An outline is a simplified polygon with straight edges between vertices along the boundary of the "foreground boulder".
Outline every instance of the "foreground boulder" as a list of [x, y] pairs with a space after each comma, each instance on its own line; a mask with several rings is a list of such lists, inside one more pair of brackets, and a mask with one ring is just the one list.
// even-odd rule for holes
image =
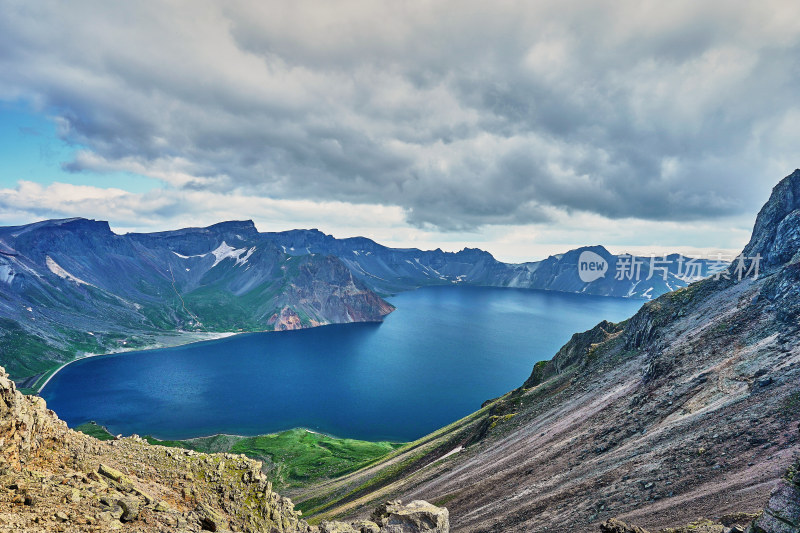
[[323, 521], [319, 527], [319, 533], [449, 533], [449, 514], [446, 508], [437, 507], [423, 500], [415, 500], [404, 506], [400, 500], [392, 500], [381, 505], [373, 513], [370, 520], [364, 520], [348, 523]]
[[429, 532], [434, 533], [449, 533], [449, 514], [447, 509], [437, 507], [423, 500], [416, 500], [403, 507], [401, 500], [393, 500], [382, 505], [372, 514], [372, 520], [380, 526], [383, 533]]
[[600, 527], [601, 533], [649, 533], [648, 531], [637, 526], [630, 525], [616, 518], [612, 518], [603, 523]]

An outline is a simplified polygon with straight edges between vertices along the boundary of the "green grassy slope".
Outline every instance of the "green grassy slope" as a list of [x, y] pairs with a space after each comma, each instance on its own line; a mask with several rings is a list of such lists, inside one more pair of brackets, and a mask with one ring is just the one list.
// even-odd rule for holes
[[73, 429], [96, 438], [101, 441], [112, 440], [115, 438], [105, 427], [98, 425], [94, 422], [88, 422], [75, 427]]
[[[339, 477], [364, 467], [403, 446], [399, 443], [361, 441], [352, 439], [340, 439], [302, 429], [294, 429], [279, 433], [252, 437], [220, 435], [183, 440], [159, 440], [149, 436], [145, 438], [150, 444], [184, 448], [207, 453], [218, 453], [222, 452], [241, 454], [264, 462], [267, 475], [276, 487], [283, 488], [298, 486], [306, 483]], [[102, 440], [108, 440], [114, 438], [106, 429], [93, 423], [79, 425], [74, 429]]]

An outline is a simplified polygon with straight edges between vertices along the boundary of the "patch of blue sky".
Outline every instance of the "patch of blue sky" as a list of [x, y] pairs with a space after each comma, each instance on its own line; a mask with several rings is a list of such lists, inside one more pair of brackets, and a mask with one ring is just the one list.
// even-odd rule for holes
[[0, 102], [0, 188], [14, 188], [20, 180], [34, 182], [46, 185], [54, 182], [58, 182], [106, 188], [117, 188], [135, 193], [141, 193], [161, 187], [160, 181], [145, 176], [126, 172], [68, 172], [62, 168], [62, 164], [71, 160], [74, 153], [84, 147], [70, 143], [58, 137], [55, 122], [45, 113], [36, 112], [24, 102]]

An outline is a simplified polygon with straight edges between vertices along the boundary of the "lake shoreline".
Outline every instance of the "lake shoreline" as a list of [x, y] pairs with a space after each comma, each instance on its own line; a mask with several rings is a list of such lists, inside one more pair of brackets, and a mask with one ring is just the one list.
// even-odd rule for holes
[[371, 320], [313, 325], [304, 326], [294, 330], [270, 330], [223, 332], [184, 332], [169, 338], [180, 338], [201, 335], [207, 335], [207, 337], [190, 340], [184, 342], [157, 344], [102, 353], [82, 355], [63, 364], [50, 374], [42, 385], [36, 385], [41, 378], [40, 376], [31, 388], [34, 395], [39, 395], [54, 376], [63, 369], [73, 363], [87, 359], [104, 356], [140, 352], [149, 352], [157, 350], [181, 347], [190, 345], [219, 340], [242, 335], [268, 333], [284, 333], [294, 331], [302, 331], [330, 326], [344, 326], [352, 324], [381, 324], [383, 319], [375, 321]]
[[[107, 357], [65, 367], [40, 391], [50, 407], [71, 426], [92, 420], [109, 425], [114, 434], [150, 435], [163, 440], [183, 440], [217, 435], [252, 436], [274, 434], [294, 428], [308, 428], [330, 437], [376, 442], [409, 442], [479, 408], [482, 403], [519, 386], [529, 376], [535, 362], [550, 358], [576, 331], [588, 329], [604, 319], [616, 321], [630, 317], [641, 305], [641, 301], [543, 291], [447, 286], [408, 291], [390, 299], [396, 310], [381, 323], [350, 323], [302, 329], [282, 336], [244, 332], [213, 342], [195, 342], [192, 348], [169, 348], [128, 353], [137, 357]], [[205, 337], [183, 337], [182, 341], [209, 340]]]
[[[43, 384], [39, 385], [35, 382], [33, 387], [31, 387], [36, 395], [40, 395], [49, 382], [63, 369], [71, 364], [91, 358], [135, 352], [144, 352], [157, 350], [167, 348], [175, 348], [205, 342], [213, 341], [251, 332], [227, 332], [211, 333], [185, 332], [185, 337], [192, 337], [198, 335], [207, 335], [207, 338], [197, 338], [173, 344], [158, 344], [142, 347], [126, 349], [122, 349], [110, 352], [86, 354], [75, 358], [61, 365], [47, 377]], [[182, 338], [183, 336], [179, 334], [174, 338]]]

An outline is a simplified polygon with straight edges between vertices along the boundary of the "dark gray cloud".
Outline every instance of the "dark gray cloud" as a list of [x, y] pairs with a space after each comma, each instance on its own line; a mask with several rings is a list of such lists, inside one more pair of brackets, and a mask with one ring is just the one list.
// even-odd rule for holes
[[402, 206], [412, 224], [448, 229], [545, 221], [553, 209], [656, 220], [710, 219], [756, 210], [766, 187], [797, 166], [796, 151], [800, 133], [800, 7], [791, 0], [761, 2], [514, 2], [207, 2], [27, 2], [0, 0], [0, 100], [25, 99], [58, 118], [62, 137], [85, 150], [64, 166], [75, 172], [126, 169], [159, 177], [172, 187], [288, 199], [330, 200]]

